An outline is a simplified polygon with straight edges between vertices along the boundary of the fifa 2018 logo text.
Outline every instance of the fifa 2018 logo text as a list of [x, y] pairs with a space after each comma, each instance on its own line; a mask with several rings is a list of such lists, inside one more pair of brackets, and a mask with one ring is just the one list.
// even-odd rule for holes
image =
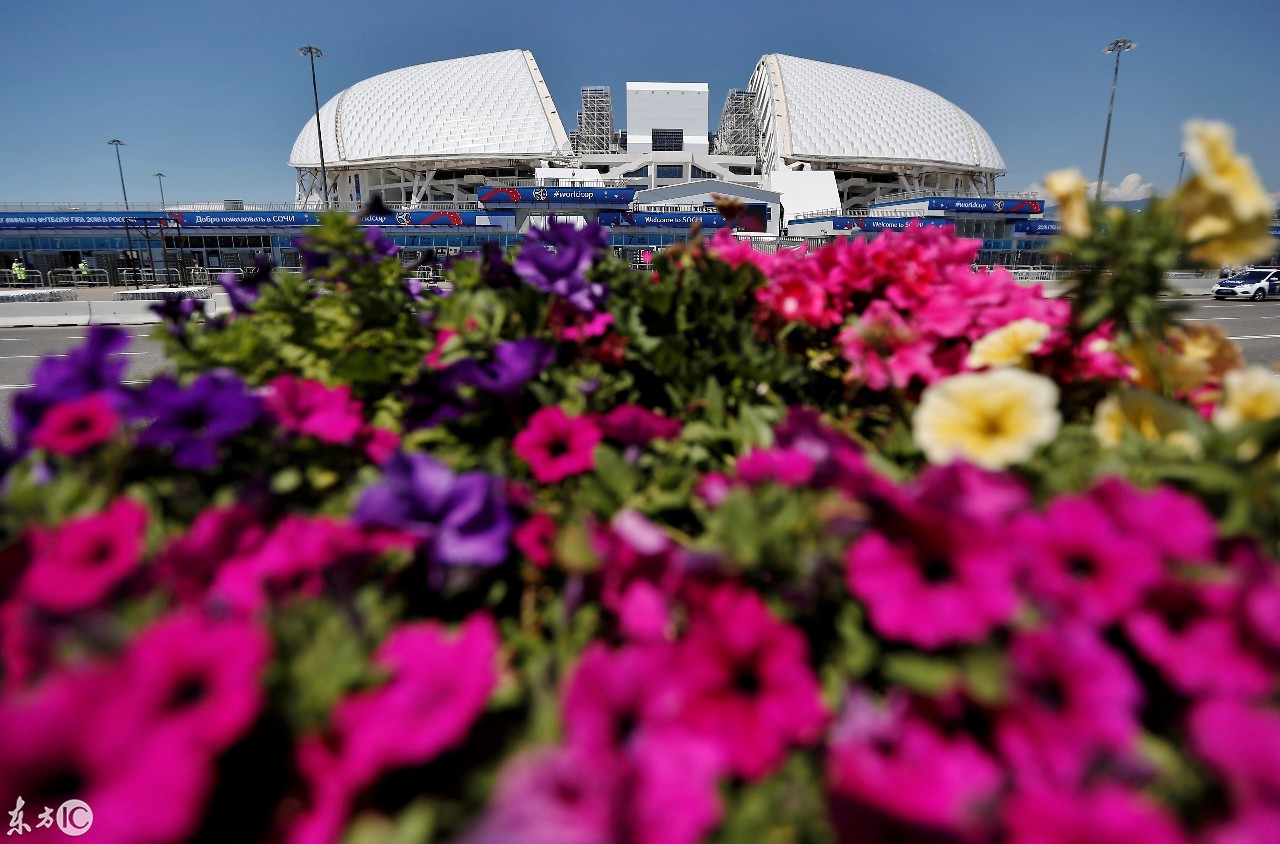
[[[51, 828], [56, 824], [60, 831], [68, 836], [77, 837], [86, 833], [93, 824], [93, 811], [86, 802], [76, 799], [71, 799], [62, 803], [55, 813], [51, 807], [44, 807], [36, 819], [35, 829]], [[31, 824], [25, 822], [25, 800], [19, 795], [14, 809], [8, 813], [10, 817], [9, 826], [6, 837], [16, 835], [20, 836], [33, 830]]]

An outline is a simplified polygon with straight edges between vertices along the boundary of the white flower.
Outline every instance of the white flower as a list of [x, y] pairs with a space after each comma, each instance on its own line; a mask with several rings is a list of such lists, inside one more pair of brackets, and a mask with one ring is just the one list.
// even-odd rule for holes
[[961, 374], [938, 382], [925, 390], [913, 419], [913, 433], [916, 442], [931, 463], [942, 464], [961, 458], [987, 469], [996, 470], [1028, 459], [1038, 447], [1052, 440], [1062, 424], [1057, 408], [1059, 389], [1050, 379], [1018, 369], [1004, 368], [986, 372]]
[[1045, 189], [1052, 195], [1059, 205], [1059, 221], [1063, 234], [1076, 238], [1083, 238], [1089, 235], [1092, 229], [1086, 193], [1087, 186], [1083, 176], [1078, 169], [1064, 169], [1048, 174], [1045, 179]]
[[1025, 318], [1011, 322], [993, 331], [974, 343], [967, 358], [967, 365], [972, 368], [1011, 366], [1018, 366], [1030, 355], [1040, 350], [1051, 331], [1050, 326], [1036, 320]]
[[1273, 254], [1276, 241], [1269, 235], [1269, 224], [1275, 208], [1258, 178], [1249, 158], [1236, 154], [1233, 129], [1224, 122], [1190, 121], [1185, 126], [1187, 159], [1195, 174], [1173, 197], [1179, 212], [1182, 235], [1193, 245], [1190, 253], [1193, 258], [1213, 266], [1244, 263]]
[[1227, 372], [1224, 381], [1225, 394], [1223, 404], [1214, 411], [1213, 421], [1219, 428], [1228, 429], [1241, 425], [1280, 417], [1280, 379], [1270, 369], [1255, 366], [1242, 370]]

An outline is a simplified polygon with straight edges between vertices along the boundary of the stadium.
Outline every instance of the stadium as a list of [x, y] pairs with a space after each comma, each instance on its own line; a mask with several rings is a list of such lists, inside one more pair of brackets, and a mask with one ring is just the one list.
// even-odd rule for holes
[[[246, 266], [257, 253], [268, 252], [279, 267], [296, 267], [301, 260], [292, 242], [326, 208], [356, 209], [376, 195], [392, 213], [370, 218], [412, 257], [429, 248], [452, 254], [488, 243], [515, 247], [530, 227], [555, 218], [601, 223], [617, 256], [638, 263], [644, 253], [687, 239], [692, 224], [710, 232], [730, 225], [760, 239], [762, 249], [846, 237], [867, 237], [911, 224], [954, 225], [960, 236], [981, 239], [980, 264], [1043, 264], [1056, 221], [1043, 219], [1043, 204], [1035, 195], [998, 193], [995, 180], [1007, 170], [994, 140], [971, 115], [942, 96], [904, 80], [860, 69], [781, 54], [765, 54], [744, 77], [747, 87], [729, 91], [712, 132], [709, 85], [699, 82], [627, 82], [622, 120], [617, 120], [609, 87], [585, 86], [569, 131], [532, 52], [509, 50], [399, 68], [354, 83], [330, 99], [301, 127], [287, 158], [296, 178], [294, 202], [273, 204], [231, 200], [139, 208], [11, 204], [0, 209], [0, 268], [20, 259], [36, 277], [49, 279], [83, 262], [115, 283], [141, 278], [186, 283], [192, 269], [209, 271]], [[715, 196], [735, 197], [748, 208], [741, 220], [727, 221], [715, 210]]]

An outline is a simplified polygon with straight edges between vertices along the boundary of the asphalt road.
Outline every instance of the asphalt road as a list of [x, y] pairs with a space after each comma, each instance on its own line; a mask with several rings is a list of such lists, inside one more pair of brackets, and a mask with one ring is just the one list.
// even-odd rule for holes
[[[1280, 299], [1257, 302], [1220, 302], [1209, 299], [1188, 299], [1189, 309], [1183, 319], [1195, 322], [1213, 322], [1221, 326], [1239, 346], [1247, 364], [1268, 365], [1280, 362]], [[82, 341], [86, 330], [79, 328], [22, 328], [18, 329], [0, 329], [0, 439], [11, 442], [11, 398], [18, 389], [29, 384], [31, 372], [41, 355], [62, 354]], [[154, 326], [127, 327], [133, 339], [125, 353], [131, 359], [127, 378], [140, 381], [148, 380], [165, 365], [161, 344], [151, 338]]]

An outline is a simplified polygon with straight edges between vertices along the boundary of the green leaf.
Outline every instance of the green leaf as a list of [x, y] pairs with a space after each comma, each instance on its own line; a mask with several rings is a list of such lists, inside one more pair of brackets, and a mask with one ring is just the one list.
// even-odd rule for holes
[[902, 652], [888, 655], [883, 659], [883, 670], [887, 679], [922, 694], [936, 696], [954, 687], [960, 677], [960, 669], [952, 662], [943, 658], [931, 657], [916, 653]]
[[606, 445], [599, 445], [595, 451], [596, 475], [607, 489], [617, 498], [619, 506], [623, 506], [635, 493], [638, 481], [636, 470], [632, 465], [626, 462], [616, 450]]

